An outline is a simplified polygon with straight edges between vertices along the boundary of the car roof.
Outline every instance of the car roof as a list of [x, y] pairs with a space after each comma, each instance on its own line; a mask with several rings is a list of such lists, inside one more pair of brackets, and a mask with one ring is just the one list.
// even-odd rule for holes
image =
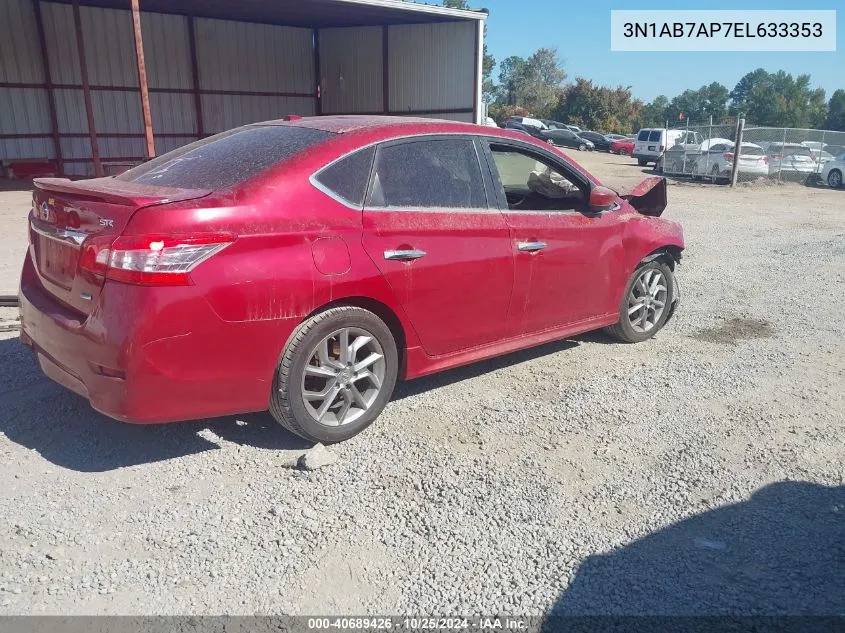
[[451, 131], [456, 127], [465, 128], [461, 131], [470, 132], [471, 128], [482, 129], [488, 129], [490, 127], [461, 122], [421, 117], [406, 117], [379, 115], [338, 115], [336, 116], [323, 116], [303, 117], [290, 120], [276, 120], [259, 123], [255, 125], [286, 125], [298, 127], [306, 127], [341, 134], [365, 130], [372, 130], [381, 128], [395, 130], [399, 128], [432, 128], [425, 131], [432, 131], [438, 128]]

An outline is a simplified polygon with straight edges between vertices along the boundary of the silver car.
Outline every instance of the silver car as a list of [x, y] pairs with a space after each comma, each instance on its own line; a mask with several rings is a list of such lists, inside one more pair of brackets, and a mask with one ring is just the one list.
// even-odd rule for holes
[[843, 174], [845, 174], [845, 153], [844, 153], [832, 160], [825, 162], [824, 167], [820, 175], [822, 183], [834, 188], [839, 188], [843, 186]]
[[769, 159], [769, 176], [775, 176], [779, 174], [783, 178], [792, 179], [797, 178], [802, 179], [816, 171], [817, 163], [810, 148], [797, 143], [771, 143], [765, 148]]

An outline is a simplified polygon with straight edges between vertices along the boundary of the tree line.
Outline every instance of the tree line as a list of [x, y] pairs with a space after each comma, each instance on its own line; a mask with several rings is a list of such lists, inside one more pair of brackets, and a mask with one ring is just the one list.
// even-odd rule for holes
[[576, 77], [574, 82], [566, 83], [567, 75], [554, 49], [541, 48], [528, 58], [511, 56], [501, 62], [497, 84], [489, 76], [485, 82], [485, 94], [491, 116], [499, 122], [513, 115], [530, 115], [562, 121], [587, 129], [624, 133], [634, 132], [643, 127], [660, 127], [686, 121], [691, 125], [718, 124], [743, 116], [750, 124], [761, 126], [845, 130], [845, 90], [839, 88], [827, 100], [824, 89], [812, 87], [809, 73], [795, 76], [783, 71], [771, 73], [759, 68], [744, 75], [732, 90], [717, 82], [686, 90], [670, 98], [663, 94], [646, 103], [634, 97], [631, 86], [601, 86], [584, 77]]
[[[499, 63], [498, 83], [492, 78], [496, 62], [484, 44], [483, 91], [490, 115], [501, 125], [509, 116], [530, 116], [558, 120], [586, 129], [620, 133], [636, 132], [643, 127], [660, 127], [686, 121], [691, 125], [718, 124], [743, 116], [749, 125], [776, 127], [813, 128], [845, 131], [845, 89], [837, 89], [827, 100], [824, 89], [812, 87], [809, 73], [795, 76], [783, 71], [772, 73], [760, 68], [745, 74], [732, 90], [717, 82], [686, 90], [670, 98], [663, 94], [646, 103], [633, 95], [632, 86], [596, 86], [590, 79], [579, 76], [567, 84], [567, 74], [555, 48], [540, 48], [530, 57], [510, 56]], [[468, 0], [443, 0], [442, 6], [468, 10]]]

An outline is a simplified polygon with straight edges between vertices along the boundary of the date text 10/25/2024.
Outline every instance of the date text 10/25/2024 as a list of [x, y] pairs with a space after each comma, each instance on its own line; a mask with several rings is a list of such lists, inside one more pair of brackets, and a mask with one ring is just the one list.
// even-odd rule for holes
[[493, 616], [491, 617], [402, 617], [398, 618], [384, 617], [328, 617], [308, 618], [307, 625], [308, 630], [315, 631], [342, 630], [377, 631], [403, 630], [408, 631], [466, 631], [470, 630], [485, 631], [528, 631], [531, 626], [527, 619]]

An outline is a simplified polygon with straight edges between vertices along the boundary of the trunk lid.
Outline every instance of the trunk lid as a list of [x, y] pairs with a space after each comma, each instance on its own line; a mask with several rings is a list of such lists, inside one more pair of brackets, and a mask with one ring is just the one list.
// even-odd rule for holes
[[184, 189], [154, 186], [103, 178], [75, 182], [58, 178], [34, 179], [33, 201], [29, 219], [31, 257], [46, 291], [63, 304], [86, 315], [94, 309], [105, 277], [85, 267], [86, 262], [94, 263], [97, 252], [108, 249], [125, 228], [134, 212], [144, 207], [199, 198], [209, 194], [208, 190]]

